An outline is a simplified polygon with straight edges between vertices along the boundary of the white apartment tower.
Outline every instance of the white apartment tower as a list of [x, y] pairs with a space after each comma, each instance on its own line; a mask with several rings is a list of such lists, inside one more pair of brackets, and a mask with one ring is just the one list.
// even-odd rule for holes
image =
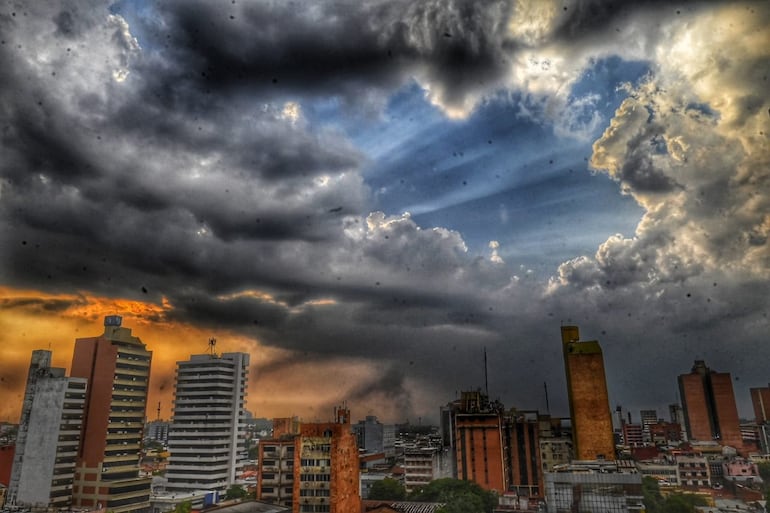
[[245, 441], [245, 401], [248, 375], [249, 355], [245, 353], [226, 353], [219, 355], [213, 353], [209, 354], [192, 355], [188, 361], [177, 362], [175, 393], [172, 421], [168, 437], [168, 449], [170, 453], [166, 474], [168, 491], [216, 490], [222, 492], [237, 481], [247, 457]]
[[87, 383], [86, 379], [66, 377], [64, 368], [51, 368], [51, 350], [37, 350], [32, 353], [18, 433], [14, 458], [7, 495], [7, 505], [23, 508], [42, 509], [67, 507], [71, 504], [73, 480], [81, 433]]

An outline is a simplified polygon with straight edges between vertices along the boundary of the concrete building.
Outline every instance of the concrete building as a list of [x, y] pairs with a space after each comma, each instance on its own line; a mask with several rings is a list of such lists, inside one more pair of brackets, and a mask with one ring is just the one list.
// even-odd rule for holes
[[523, 411], [511, 410], [505, 417], [503, 429], [503, 443], [506, 453], [506, 474], [508, 481], [506, 491], [514, 491], [518, 497], [535, 498], [543, 499], [544, 495], [543, 471], [541, 467], [541, 456], [540, 443], [541, 421], [545, 421], [537, 411]]
[[349, 409], [343, 407], [335, 408], [335, 421], [325, 423], [302, 423], [294, 419], [274, 420], [274, 426], [281, 426], [277, 437], [260, 440], [257, 500], [292, 508], [293, 513], [323, 512], [328, 513], [346, 513], [360, 510], [359, 452], [356, 438], [351, 429]]
[[359, 449], [363, 449], [366, 453], [375, 453], [384, 452], [383, 440], [384, 430], [384, 425], [378, 421], [376, 416], [366, 416], [365, 420], [361, 420], [356, 424], [351, 427], [356, 436]]
[[293, 503], [294, 489], [295, 436], [300, 432], [298, 423], [296, 433], [282, 433], [283, 438], [261, 439], [259, 445], [259, 468], [256, 499], [291, 508]]
[[573, 439], [573, 448], [576, 460], [615, 460], [615, 447], [611, 412], [609, 402], [602, 351], [598, 341], [580, 341], [579, 328], [575, 326], [561, 326], [563, 355], [566, 375]]
[[359, 490], [359, 469], [358, 450], [355, 436], [351, 433], [350, 412], [346, 407], [335, 408], [335, 422], [301, 424], [299, 436], [295, 438], [295, 472], [293, 513], [309, 513], [313, 512], [346, 513], [359, 511], [361, 502]]
[[623, 440], [626, 447], [640, 447], [644, 445], [644, 437], [642, 424], [624, 423], [622, 428]]
[[76, 459], [80, 442], [87, 383], [84, 378], [70, 378], [65, 376], [65, 368], [51, 368], [51, 351], [37, 350], [32, 353], [17, 436], [14, 460], [7, 492], [7, 504], [16, 507], [38, 509], [67, 507], [71, 504]]
[[650, 430], [650, 426], [658, 422], [657, 411], [655, 410], [640, 410], [640, 420], [642, 427], [644, 442], [651, 442]]
[[739, 450], [743, 448], [738, 413], [732, 383], [732, 379], [730, 373], [719, 373], [708, 368], [703, 360], [696, 360], [691, 372], [687, 374], [680, 375], [678, 379], [686, 429], [689, 440], [707, 441], [711, 440], [734, 447]]
[[641, 483], [643, 477], [633, 469], [623, 470], [613, 462], [603, 461], [584, 461], [565, 466], [554, 472], [547, 473], [545, 477], [547, 513], [597, 512], [608, 513], [641, 513], [644, 509]]
[[678, 468], [676, 464], [663, 461], [646, 461], [636, 463], [637, 468], [643, 477], [651, 477], [655, 479], [660, 486], [667, 487], [679, 486], [678, 475]]
[[403, 451], [403, 461], [402, 465], [403, 471], [404, 484], [406, 491], [410, 493], [416, 489], [427, 486], [432, 481], [438, 478], [438, 474], [440, 466], [440, 457], [441, 449], [438, 447], [431, 447], [419, 446], [417, 447], [405, 447]]
[[177, 362], [174, 401], [172, 419], [168, 437], [168, 450], [170, 454], [166, 471], [168, 491], [214, 490], [224, 492], [238, 481], [248, 456], [245, 435], [245, 401], [248, 377], [249, 355], [245, 353], [226, 353], [219, 355], [213, 352], [209, 354], [192, 355], [189, 360]]
[[463, 480], [473, 481], [484, 489], [501, 493], [507, 490], [508, 480], [505, 471], [503, 432], [503, 407], [498, 403], [491, 403], [486, 396], [479, 391], [462, 392], [460, 402], [452, 418], [454, 429], [453, 439], [455, 444], [454, 449], [456, 461], [457, 477]]
[[682, 440], [681, 434], [682, 432], [681, 426], [677, 423], [663, 422], [659, 422], [649, 426], [650, 435], [652, 443], [658, 445], [674, 444], [675, 445], [679, 444]]
[[770, 422], [770, 386], [766, 387], [750, 388], [751, 399], [757, 425], [761, 425]]
[[677, 473], [677, 478], [680, 486], [692, 488], [703, 487], [711, 487], [711, 470], [707, 458], [700, 456], [693, 456], [681, 455], [676, 457]]
[[383, 424], [378, 421], [376, 416], [366, 416], [365, 420], [359, 420], [358, 423], [352, 426], [353, 431], [357, 439], [358, 447], [368, 453], [384, 453], [387, 458], [394, 458], [395, 452], [396, 426]]
[[168, 437], [170, 426], [170, 422], [160, 420], [157, 420], [146, 423], [144, 433], [145, 439], [154, 441], [166, 446], [168, 442]]
[[73, 489], [73, 506], [77, 508], [106, 509], [114, 513], [149, 509], [150, 478], [139, 477], [142, 440], [152, 353], [148, 351], [140, 339], [131, 335], [131, 330], [122, 326], [122, 317], [109, 315], [104, 321], [104, 333], [100, 336], [76, 339], [71, 369], [71, 376], [88, 379], [82, 440], [78, 456]]

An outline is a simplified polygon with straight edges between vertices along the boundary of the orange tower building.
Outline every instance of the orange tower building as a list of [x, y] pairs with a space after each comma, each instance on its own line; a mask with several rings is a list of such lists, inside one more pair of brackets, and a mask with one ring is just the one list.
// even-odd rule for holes
[[770, 385], [769, 387], [755, 388], [750, 388], [750, 393], [755, 416], [755, 422], [760, 425], [770, 422]]
[[257, 499], [285, 506], [292, 505], [292, 513], [326, 512], [331, 513], [347, 513], [359, 511], [361, 507], [359, 488], [359, 462], [357, 440], [351, 429], [349, 409], [335, 407], [335, 421], [323, 423], [298, 423], [296, 419], [274, 419], [274, 438], [260, 441], [260, 463], [257, 494]]
[[696, 360], [690, 374], [679, 375], [678, 379], [687, 433], [690, 439], [704, 441], [712, 440], [741, 449], [743, 444], [740, 428], [740, 423], [732, 385], [732, 379], [730, 373], [718, 373], [708, 368], [703, 360]]
[[138, 338], [131, 335], [131, 330], [121, 326], [121, 316], [107, 316], [104, 321], [105, 331], [101, 336], [76, 339], [71, 369], [71, 377], [87, 378], [88, 382], [83, 420], [82, 442], [77, 457], [73, 490], [73, 508], [105, 509], [115, 513], [122, 513], [148, 509], [151, 478], [139, 477], [140, 455], [152, 354]]
[[505, 470], [506, 466], [503, 439], [503, 424], [502, 407], [497, 408], [489, 403], [486, 396], [479, 391], [462, 392], [459, 408], [454, 415], [454, 439], [457, 462], [457, 478], [464, 480], [473, 481], [484, 489], [501, 493], [507, 491], [508, 481]]
[[573, 435], [573, 446], [575, 458], [579, 460], [615, 460], [615, 448], [612, 423], [602, 351], [598, 341], [579, 341], [579, 330], [578, 326], [562, 326], [561, 331], [569, 404]]

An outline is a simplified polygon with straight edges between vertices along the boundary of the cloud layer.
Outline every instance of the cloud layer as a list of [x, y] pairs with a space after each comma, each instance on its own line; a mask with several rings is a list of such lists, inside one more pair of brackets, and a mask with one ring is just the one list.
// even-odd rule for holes
[[[576, 323], [605, 344], [613, 398], [638, 406], [673, 403], [675, 375], [688, 369], [694, 356], [765, 385], [762, 337], [768, 312], [770, 123], [767, 78], [770, 68], [770, 12], [764, 3], [691, 3], [677, 9], [659, 1], [628, 7], [622, 2], [467, 2], [459, 1], [315, 3], [308, 9], [293, 3], [166, 2], [149, 6], [70, 3], [21, 6], [5, 1], [0, 14], [0, 65], [6, 72], [0, 83], [2, 129], [0, 171], [0, 276], [6, 288], [3, 316], [68, 315], [81, 306], [64, 296], [125, 298], [158, 306], [137, 314], [162, 325], [185, 325], [225, 333], [261, 354], [258, 382], [263, 389], [303, 372], [320, 380], [339, 371], [340, 382], [308, 400], [319, 410], [347, 397], [363, 410], [391, 418], [431, 416], [460, 389], [481, 385], [483, 347], [491, 352], [492, 393], [522, 407], [545, 407], [532, 393], [544, 381], [563, 387], [558, 337], [559, 322]], [[552, 128], [556, 142], [585, 137], [604, 122], [605, 132], [594, 142], [590, 168], [611, 177], [646, 210], [634, 234], [611, 235], [592, 255], [574, 255], [545, 283], [504, 258], [494, 236], [487, 254], [470, 253], [462, 232], [420, 225], [408, 215], [371, 211], [372, 195], [365, 178], [366, 156], [342, 129], [306, 116], [305, 106], [334, 100], [345, 116], [378, 117], [394, 93], [415, 82], [444, 116], [462, 124], [480, 104], [515, 94], [525, 114]], [[593, 113], [597, 97], [571, 90], [599, 59], [612, 55], [649, 62], [651, 73], [642, 83], [626, 85], [627, 98], [609, 121]], [[290, 413], [254, 390], [251, 401], [269, 412]], [[17, 289], [32, 289], [54, 295], [43, 303]], [[552, 394], [558, 413], [564, 413], [565, 401]], [[169, 377], [171, 357], [158, 373]], [[98, 308], [85, 316], [98, 323]]]

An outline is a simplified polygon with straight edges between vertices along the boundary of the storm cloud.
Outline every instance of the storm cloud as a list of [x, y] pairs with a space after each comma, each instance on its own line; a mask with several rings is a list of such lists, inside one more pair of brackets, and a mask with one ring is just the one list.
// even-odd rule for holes
[[[120, 298], [154, 305], [144, 316], [159, 325], [191, 325], [203, 331], [230, 333], [260, 352], [257, 381], [275, 397], [280, 380], [305, 369], [304, 380], [339, 371], [339, 388], [313, 403], [314, 412], [346, 398], [364, 414], [429, 418], [460, 389], [481, 385], [483, 349], [490, 353], [490, 391], [511, 406], [544, 408], [538, 392], [543, 382], [564, 386], [557, 332], [561, 323], [574, 323], [605, 347], [612, 399], [634, 407], [661, 407], [674, 401], [675, 375], [688, 369], [695, 356], [754, 385], [766, 384], [764, 335], [768, 312], [770, 123], [766, 76], [770, 73], [770, 11], [765, 3], [692, 2], [677, 10], [657, 1], [627, 7], [621, 2], [481, 2], [456, 0], [417, 2], [220, 3], [208, 2], [29, 5], [2, 3], [0, 63], [5, 71], [0, 82], [0, 278], [4, 287], [3, 314], [64, 315], [92, 297]], [[594, 253], [563, 255], [562, 264], [543, 277], [508, 257], [493, 226], [483, 251], [469, 247], [468, 235], [450, 227], [422, 225], [409, 213], [378, 210], [370, 157], [346, 122], [373, 128], [387, 118], [389, 101], [414, 86], [445, 121], [471, 124], [480, 109], [515, 103], [517, 118], [545, 128], [552, 140], [527, 142], [534, 146], [565, 146], [597, 135], [580, 172], [609, 177], [644, 210], [633, 234], [606, 233]], [[616, 85], [624, 97], [613, 114], [603, 117], [607, 97], [577, 88], [602, 58], [644, 62], [650, 71], [640, 81]], [[563, 183], [547, 147], [526, 162], [543, 162], [549, 185]], [[438, 163], [414, 178], [427, 197], [438, 191]], [[278, 407], [254, 389], [251, 400], [269, 413]], [[497, 149], [490, 137], [469, 162]], [[555, 391], [552, 406], [564, 415], [566, 397]], [[543, 244], [553, 244], [554, 233], [543, 231]], [[28, 290], [52, 295], [35, 300]]]

